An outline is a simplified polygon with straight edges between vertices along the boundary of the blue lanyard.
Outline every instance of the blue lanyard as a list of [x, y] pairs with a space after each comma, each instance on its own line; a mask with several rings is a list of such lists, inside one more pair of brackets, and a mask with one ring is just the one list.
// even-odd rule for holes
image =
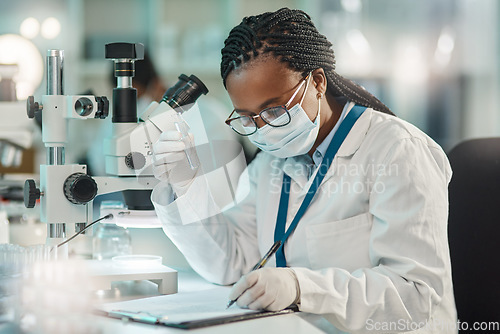
[[289, 236], [293, 233], [299, 221], [307, 209], [332, 163], [335, 156], [346, 137], [357, 120], [367, 108], [363, 106], [355, 105], [342, 122], [333, 137], [331, 142], [319, 167], [319, 169], [305, 197], [287, 231], [285, 232], [286, 221], [288, 208], [291, 182], [291, 178], [285, 172], [283, 175], [283, 182], [274, 236], [274, 242], [281, 240], [281, 246], [276, 253], [276, 267], [286, 267], [286, 260], [284, 252], [284, 245]]

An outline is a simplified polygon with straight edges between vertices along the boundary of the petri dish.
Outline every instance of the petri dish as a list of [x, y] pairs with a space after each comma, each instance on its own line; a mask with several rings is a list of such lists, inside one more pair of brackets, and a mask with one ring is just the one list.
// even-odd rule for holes
[[120, 256], [115, 256], [112, 258], [113, 264], [121, 267], [138, 268], [151, 267], [158, 266], [162, 264], [162, 257], [154, 255], [122, 255]]

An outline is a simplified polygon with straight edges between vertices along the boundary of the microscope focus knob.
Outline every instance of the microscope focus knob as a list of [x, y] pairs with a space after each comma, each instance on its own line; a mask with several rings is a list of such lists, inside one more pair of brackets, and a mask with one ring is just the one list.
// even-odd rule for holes
[[145, 166], [146, 162], [146, 160], [143, 154], [138, 152], [131, 152], [126, 155], [125, 159], [125, 163], [128, 168], [136, 170], [141, 169]]
[[29, 96], [27, 100], [27, 113], [29, 118], [31, 119], [35, 117], [36, 112], [38, 112], [42, 110], [42, 108], [39, 104], [39, 103], [34, 101], [34, 96]]
[[24, 188], [24, 203], [26, 208], [34, 208], [35, 204], [36, 204], [36, 200], [40, 198], [40, 191], [36, 186], [35, 181], [31, 179], [25, 181]]
[[85, 204], [89, 202], [94, 199], [97, 194], [97, 184], [94, 179], [86, 174], [82, 173], [74, 173], [67, 178], [64, 183], [64, 193], [67, 199], [71, 202], [75, 204]]

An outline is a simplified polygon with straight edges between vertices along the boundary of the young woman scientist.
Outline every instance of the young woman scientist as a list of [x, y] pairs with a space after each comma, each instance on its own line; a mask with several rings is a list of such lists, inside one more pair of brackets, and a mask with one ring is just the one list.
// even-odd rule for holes
[[[251, 163], [241, 177], [236, 196], [237, 203], [221, 211], [215, 206], [202, 172], [189, 169], [183, 149], [187, 148], [176, 131], [165, 131], [155, 146], [155, 174], [162, 182], [153, 190], [152, 199], [165, 231], [196, 271], [208, 280], [220, 284], [235, 284], [230, 295], [240, 307], [274, 310], [283, 309], [294, 303], [303, 311], [322, 315], [341, 331], [366, 332], [378, 330], [402, 332], [420, 328], [419, 333], [447, 333], [456, 321], [447, 238], [447, 187], [452, 171], [443, 151], [434, 141], [418, 129], [393, 115], [385, 105], [364, 89], [336, 73], [334, 54], [327, 39], [317, 31], [309, 16], [301, 11], [284, 8], [277, 11], [244, 18], [230, 33], [222, 50], [221, 72], [224, 84], [235, 108], [226, 123], [262, 150]], [[284, 244], [262, 269], [250, 271], [275, 242], [281, 240]]]

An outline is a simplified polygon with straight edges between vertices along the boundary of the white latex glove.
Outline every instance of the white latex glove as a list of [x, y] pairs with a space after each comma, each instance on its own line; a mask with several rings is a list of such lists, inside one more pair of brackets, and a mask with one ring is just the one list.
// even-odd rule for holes
[[[194, 138], [190, 132], [188, 140], [182, 141], [182, 134], [174, 129], [162, 132], [158, 140], [153, 146], [153, 172], [155, 177], [161, 181], [170, 183], [175, 193], [179, 196], [185, 194], [192, 183], [198, 172], [199, 168], [191, 169], [186, 154], [183, 150], [194, 146]], [[190, 150], [191, 154], [196, 154], [196, 150]], [[190, 157], [198, 160], [198, 157]]]
[[237, 305], [243, 308], [247, 308], [255, 310], [263, 310], [276, 311], [284, 309], [289, 306], [298, 302], [300, 295], [299, 285], [295, 274], [291, 268], [262, 268], [244, 275], [233, 287], [229, 295], [229, 299], [233, 300], [237, 298]]

